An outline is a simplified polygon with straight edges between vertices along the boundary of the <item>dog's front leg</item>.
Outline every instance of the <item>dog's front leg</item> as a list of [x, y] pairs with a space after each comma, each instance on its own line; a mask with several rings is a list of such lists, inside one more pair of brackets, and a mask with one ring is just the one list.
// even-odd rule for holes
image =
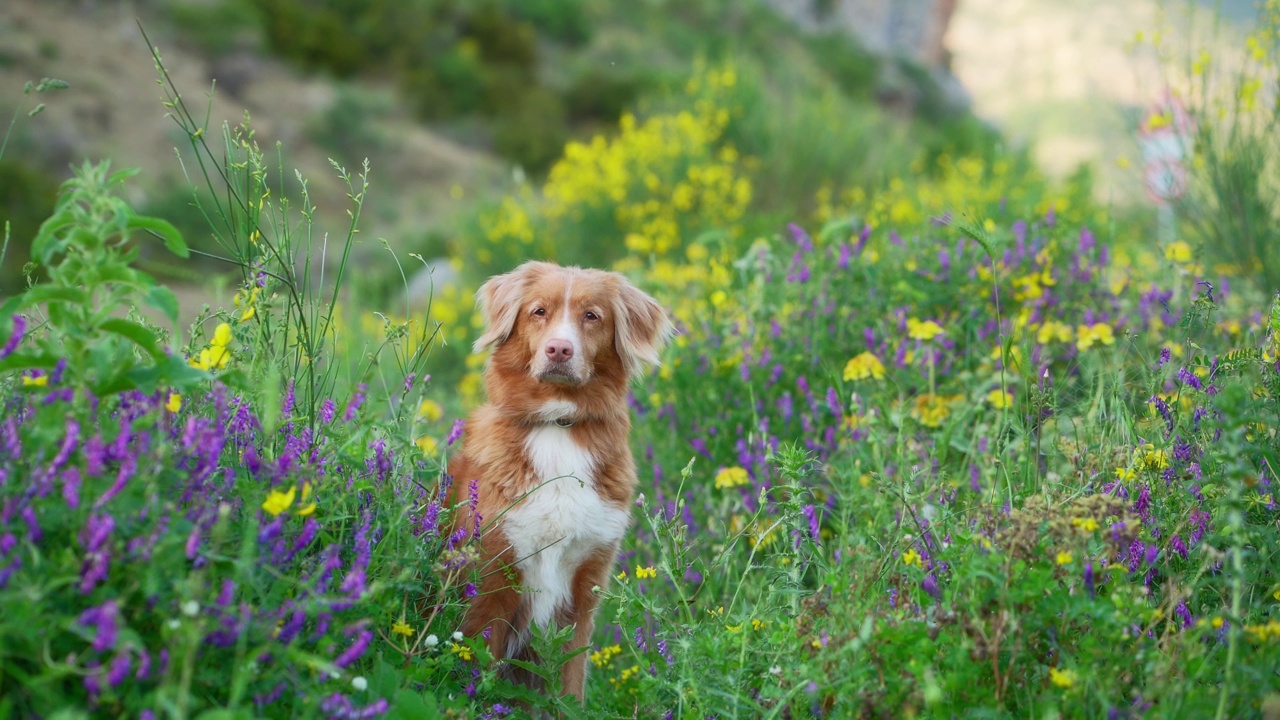
[[[594, 619], [600, 601], [594, 590], [597, 586], [603, 590], [608, 584], [610, 570], [617, 552], [617, 546], [612, 546], [588, 558], [575, 574], [572, 587], [572, 606], [569, 611], [567, 621], [575, 626], [573, 636], [565, 651], [574, 651], [589, 647], [594, 627]], [[584, 697], [588, 653], [584, 651], [569, 660], [562, 668], [562, 693], [575, 696], [581, 702]]]

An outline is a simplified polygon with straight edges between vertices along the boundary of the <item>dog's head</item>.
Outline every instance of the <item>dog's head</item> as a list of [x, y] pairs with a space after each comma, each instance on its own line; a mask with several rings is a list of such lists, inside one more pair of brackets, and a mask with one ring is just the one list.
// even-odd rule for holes
[[539, 382], [573, 387], [586, 384], [610, 363], [619, 365], [623, 378], [639, 375], [647, 366], [659, 364], [659, 353], [675, 331], [664, 310], [653, 298], [636, 288], [620, 274], [540, 262], [527, 262], [511, 272], [491, 278], [477, 292], [477, 301], [486, 323], [485, 331], [475, 343], [476, 353], [492, 347], [526, 368], [529, 376]]

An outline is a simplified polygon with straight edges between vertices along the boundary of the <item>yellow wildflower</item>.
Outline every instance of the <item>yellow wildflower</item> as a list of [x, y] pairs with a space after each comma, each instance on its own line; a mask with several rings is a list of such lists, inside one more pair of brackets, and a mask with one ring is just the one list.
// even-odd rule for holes
[[913, 548], [909, 548], [904, 553], [903, 551], [901, 558], [904, 563], [909, 566], [913, 565], [920, 568], [923, 568], [923, 561], [921, 555]]
[[1096, 344], [1109, 345], [1114, 344], [1114, 332], [1112, 327], [1105, 323], [1096, 323], [1092, 325], [1078, 325], [1077, 330], [1077, 349], [1083, 352]]
[[943, 328], [935, 322], [931, 320], [921, 321], [915, 318], [910, 318], [907, 320], [908, 336], [913, 339], [925, 341], [929, 341], [945, 332]]
[[639, 579], [656, 578], [657, 572], [653, 566], [649, 566], [645, 567], [637, 567], [635, 570], [635, 577]]
[[177, 413], [181, 410], [182, 400], [180, 394], [175, 393], [171, 393], [164, 407], [171, 413]]
[[312, 486], [310, 482], [304, 482], [302, 487], [301, 502], [303, 503], [294, 513], [298, 516], [305, 516], [310, 515], [316, 510], [316, 503], [312, 500], [309, 502], [312, 490]]
[[1057, 668], [1050, 668], [1050, 680], [1053, 685], [1063, 689], [1070, 689], [1076, 682], [1076, 674], [1070, 670], [1060, 670]]
[[720, 489], [726, 489], [746, 485], [750, 483], [750, 479], [746, 470], [740, 467], [735, 466], [721, 469], [717, 474], [715, 478], [715, 488]]
[[426, 399], [421, 402], [418, 411], [418, 417], [424, 419], [428, 422], [437, 422], [443, 415], [443, 408], [437, 401]]
[[1066, 551], [1059, 551], [1056, 556], [1055, 561], [1057, 565], [1067, 565], [1073, 562], [1073, 557], [1071, 553]]
[[757, 631], [762, 630], [767, 624], [766, 622], [758, 619], [753, 618], [751, 621], [752, 628]]
[[1169, 467], [1168, 454], [1166, 450], [1162, 449], [1158, 449], [1151, 445], [1145, 445], [1141, 451], [1141, 459], [1143, 463], [1148, 469], [1161, 470], [1165, 469]]
[[24, 387], [45, 387], [48, 383], [48, 375], [41, 375], [36, 377], [24, 376], [22, 377]]
[[233, 299], [234, 306], [242, 310], [239, 320], [243, 322], [253, 318], [256, 314], [256, 302], [261, 291], [261, 288], [255, 285], [249, 293], [237, 292]]
[[1192, 258], [1192, 248], [1186, 241], [1175, 241], [1166, 247], [1164, 253], [1166, 259], [1179, 264], [1185, 264], [1190, 262]]
[[424, 455], [431, 455], [435, 454], [438, 448], [438, 441], [433, 437], [424, 435], [416, 440], [415, 443], [422, 451]]
[[885, 368], [882, 362], [873, 354], [869, 352], [863, 352], [848, 361], [843, 371], [843, 380], [848, 381], [856, 381], [870, 378], [882, 380], [885, 376]]
[[1043, 323], [1037, 330], [1036, 339], [1039, 344], [1048, 344], [1052, 341], [1063, 342], [1063, 343], [1070, 342], [1072, 335], [1071, 328], [1065, 324], [1054, 320], [1050, 320]]
[[622, 650], [621, 645], [615, 645], [603, 647], [601, 649], [591, 653], [590, 660], [596, 667], [600, 668], [610, 663], [613, 657], [621, 654]]
[[1009, 407], [1013, 401], [1013, 395], [1007, 391], [997, 389], [990, 392], [985, 396], [988, 402], [997, 409], [1003, 409]]
[[289, 508], [295, 499], [296, 491], [295, 487], [290, 487], [287, 492], [283, 492], [276, 490], [272, 490], [262, 505], [262, 509], [272, 516], [277, 516]]
[[399, 619], [391, 628], [392, 633], [408, 637], [413, 635], [414, 631], [413, 627], [406, 623], [404, 619]]
[[950, 405], [954, 400], [954, 396], [941, 396], [930, 393], [919, 395], [914, 399], [912, 408], [910, 412], [911, 416], [924, 425], [930, 427], [940, 427], [943, 421], [950, 415]]
[[1095, 532], [1099, 527], [1098, 522], [1093, 518], [1073, 518], [1072, 525], [1087, 533]]
[[214, 346], [224, 348], [228, 346], [232, 339], [232, 330], [230, 325], [224, 322], [219, 324], [215, 329], [215, 332], [210, 344]]
[[451, 643], [451, 651], [464, 661], [470, 661], [474, 657], [470, 647], [456, 643]]
[[1115, 470], [1115, 476], [1117, 480], [1124, 481], [1129, 481], [1136, 478], [1136, 473], [1132, 468], [1118, 467]]

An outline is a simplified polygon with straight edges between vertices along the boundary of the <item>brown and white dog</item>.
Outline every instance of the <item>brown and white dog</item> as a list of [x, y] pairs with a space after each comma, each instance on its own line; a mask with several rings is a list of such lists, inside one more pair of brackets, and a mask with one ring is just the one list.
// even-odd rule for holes
[[[478, 499], [455, 512], [454, 529], [475, 522], [472, 513], [477, 510], [486, 526], [480, 537], [480, 580], [461, 629], [468, 636], [486, 635], [494, 657], [536, 661], [529, 649], [530, 625], [558, 628], [575, 625], [569, 651], [588, 646], [598, 602], [592, 587], [606, 588], [620, 542], [629, 525], [637, 474], [629, 443], [630, 419], [626, 397], [629, 381], [659, 361], [659, 353], [675, 331], [659, 303], [616, 273], [530, 261], [509, 273], [490, 278], [476, 296], [487, 325], [474, 350], [494, 349], [484, 371], [488, 402], [470, 416], [462, 452], [449, 463], [455, 500], [467, 502], [469, 484], [478, 478]], [[587, 656], [580, 652], [562, 670], [563, 692], [583, 698]], [[512, 671], [519, 681], [535, 683], [530, 674]]]

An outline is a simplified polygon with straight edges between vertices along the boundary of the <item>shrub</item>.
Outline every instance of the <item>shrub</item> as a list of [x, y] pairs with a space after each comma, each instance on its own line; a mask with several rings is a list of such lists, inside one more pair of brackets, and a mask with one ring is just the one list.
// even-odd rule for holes
[[1248, 277], [1264, 293], [1280, 289], [1280, 259], [1275, 248], [1280, 247], [1280, 163], [1280, 114], [1276, 113], [1278, 92], [1276, 56], [1280, 46], [1280, 5], [1273, 0], [1262, 5], [1258, 26], [1247, 38], [1243, 57], [1239, 60], [1213, 58], [1204, 51], [1191, 63], [1190, 96], [1191, 110], [1196, 120], [1190, 190], [1178, 207], [1185, 212], [1207, 259], [1226, 265], [1231, 273]]

